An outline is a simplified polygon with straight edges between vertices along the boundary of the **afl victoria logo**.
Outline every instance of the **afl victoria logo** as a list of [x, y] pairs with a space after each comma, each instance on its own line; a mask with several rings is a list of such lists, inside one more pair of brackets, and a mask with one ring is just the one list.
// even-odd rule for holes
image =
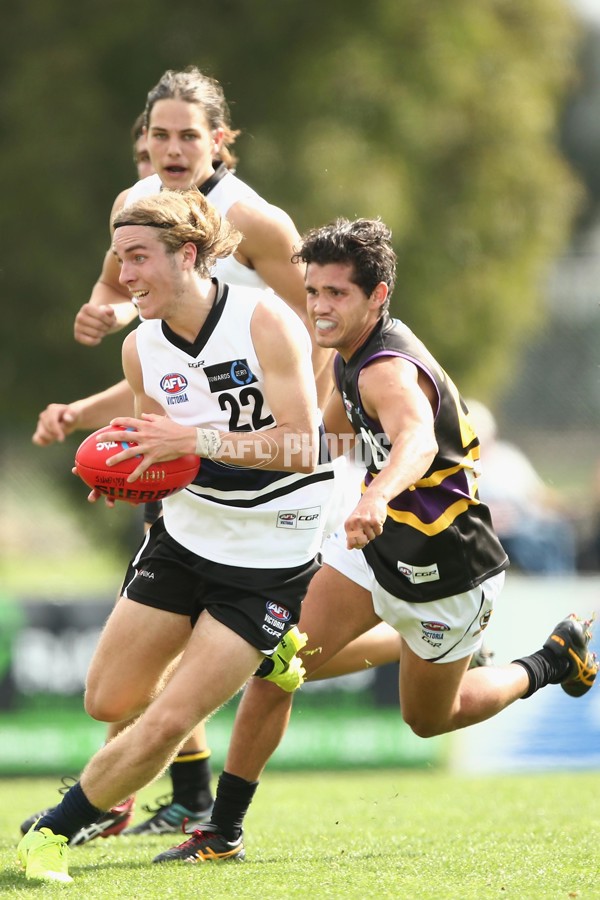
[[450, 630], [450, 626], [445, 623], [437, 621], [421, 621], [421, 624], [424, 630], [435, 632], [442, 632]]
[[171, 395], [180, 393], [186, 389], [188, 385], [188, 381], [183, 374], [175, 373], [170, 373], [162, 377], [160, 384], [161, 389], [167, 394]]
[[267, 610], [270, 615], [274, 618], [283, 622], [288, 621], [291, 617], [290, 611], [272, 601], [267, 603]]

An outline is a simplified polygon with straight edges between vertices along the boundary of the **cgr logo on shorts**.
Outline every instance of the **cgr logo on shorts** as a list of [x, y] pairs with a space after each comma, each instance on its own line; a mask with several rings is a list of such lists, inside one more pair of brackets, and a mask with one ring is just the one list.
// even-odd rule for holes
[[276, 528], [282, 528], [302, 530], [315, 529], [319, 527], [321, 506], [296, 510], [286, 510], [277, 512], [277, 519]]

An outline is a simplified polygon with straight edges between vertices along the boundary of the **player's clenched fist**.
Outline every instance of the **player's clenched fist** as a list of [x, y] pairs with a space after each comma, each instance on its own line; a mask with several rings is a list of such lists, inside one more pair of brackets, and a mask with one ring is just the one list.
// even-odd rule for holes
[[39, 446], [47, 446], [57, 441], [61, 442], [76, 429], [78, 416], [75, 408], [68, 404], [51, 403], [39, 415], [36, 429], [32, 437], [33, 443]]
[[361, 549], [382, 533], [387, 511], [387, 503], [382, 497], [370, 497], [367, 491], [355, 509], [346, 520], [345, 525], [348, 549]]
[[74, 326], [74, 336], [77, 341], [88, 346], [95, 346], [101, 343], [104, 336], [114, 330], [118, 325], [117, 317], [113, 307], [109, 305], [100, 306], [90, 303], [85, 303], [76, 315]]

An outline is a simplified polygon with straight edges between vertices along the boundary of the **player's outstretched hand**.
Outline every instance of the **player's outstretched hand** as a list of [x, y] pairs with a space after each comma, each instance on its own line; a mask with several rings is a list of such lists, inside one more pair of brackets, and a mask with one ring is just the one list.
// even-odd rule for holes
[[96, 346], [100, 344], [105, 335], [113, 331], [118, 325], [116, 312], [111, 305], [96, 305], [88, 302], [83, 305], [76, 316], [74, 326], [74, 335], [77, 342], [89, 346]]
[[63, 442], [67, 436], [77, 428], [77, 414], [69, 404], [51, 403], [40, 413], [32, 439], [33, 443], [41, 447], [50, 445], [55, 442]]

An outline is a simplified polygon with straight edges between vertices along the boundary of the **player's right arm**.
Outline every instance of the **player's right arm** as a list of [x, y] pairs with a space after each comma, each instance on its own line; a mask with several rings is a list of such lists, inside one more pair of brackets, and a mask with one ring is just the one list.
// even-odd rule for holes
[[[119, 265], [110, 247], [105, 256], [101, 273], [92, 290], [89, 301], [82, 306], [76, 316], [74, 326], [74, 336], [77, 341], [88, 346], [98, 346], [106, 334], [115, 332], [131, 322], [137, 314], [129, 293], [119, 281]], [[110, 223], [123, 206], [129, 190], [129, 188], [118, 195], [111, 210]]]
[[[127, 335], [123, 343], [122, 354], [122, 364], [126, 380], [133, 398], [133, 415], [138, 418], [145, 413], [151, 413], [165, 416], [164, 410], [157, 401], [145, 394], [142, 366], [137, 349], [137, 339], [136, 330]], [[111, 418], [117, 418], [116, 414]]]
[[106, 390], [68, 404], [62, 403], [51, 403], [40, 413], [32, 441], [39, 446], [48, 446], [55, 442], [63, 442], [67, 436], [76, 431], [86, 430], [91, 432], [105, 425], [115, 416], [128, 416], [133, 414], [134, 400], [132, 392], [126, 380], [122, 381]]

